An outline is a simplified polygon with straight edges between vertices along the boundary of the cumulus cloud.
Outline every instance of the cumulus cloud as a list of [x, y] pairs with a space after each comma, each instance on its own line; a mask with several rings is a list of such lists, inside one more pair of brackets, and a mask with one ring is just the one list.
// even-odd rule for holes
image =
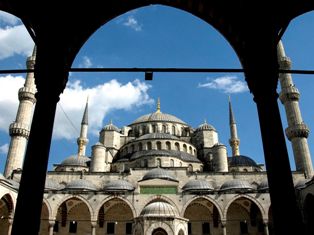
[[241, 81], [235, 76], [222, 76], [224, 77], [219, 77], [214, 79], [207, 83], [201, 84], [198, 85], [199, 88], [206, 88], [210, 89], [219, 90], [223, 92], [228, 94], [237, 93], [241, 93], [249, 90], [248, 89], [246, 82]]
[[[54, 130], [54, 138], [63, 138], [68, 139], [77, 138], [79, 134], [80, 125], [87, 97], [89, 98], [89, 133], [94, 134], [98, 134], [99, 131], [103, 124], [103, 120], [108, 113], [115, 110], [129, 110], [135, 107], [153, 103], [153, 100], [149, 97], [148, 92], [150, 86], [145, 83], [137, 80], [123, 84], [115, 80], [110, 81], [94, 87], [84, 88], [79, 81], [70, 82], [60, 98], [60, 105], [58, 105]], [[75, 130], [69, 122], [70, 119], [74, 126], [75, 124]], [[65, 110], [67, 116], [63, 113], [62, 109]]]
[[136, 31], [140, 31], [142, 30], [142, 26], [138, 21], [132, 14], [131, 16], [127, 16], [129, 17], [125, 20], [127, 21], [124, 21], [123, 25], [129, 27], [134, 30]]
[[80, 66], [86, 68], [90, 68], [93, 64], [91, 58], [90, 58], [87, 56], [83, 56], [82, 60], [82, 64], [81, 62]]
[[[131, 110], [132, 108], [142, 106], [148, 104], [152, 104], [153, 102], [148, 93], [150, 86], [144, 82], [137, 80], [123, 84], [114, 79], [110, 81], [93, 87], [83, 87], [80, 81], [69, 82], [66, 88], [60, 97], [57, 109], [54, 128], [53, 138], [58, 139], [70, 139], [77, 138], [79, 134], [81, 120], [85, 106], [87, 97], [89, 97], [89, 134], [97, 134], [102, 126], [105, 116], [110, 112], [117, 110]], [[23, 87], [25, 81], [24, 77], [7, 75], [0, 77], [0, 130], [8, 133], [8, 127], [15, 119], [18, 106], [18, 92], [19, 88]], [[72, 123], [76, 127], [73, 129]]]
[[7, 154], [9, 148], [9, 144], [7, 143], [1, 146], [0, 147], [0, 154]]
[[20, 55], [27, 56], [31, 54], [34, 44], [25, 26], [21, 23], [20, 19], [6, 12], [0, 11], [0, 60], [16, 55]]

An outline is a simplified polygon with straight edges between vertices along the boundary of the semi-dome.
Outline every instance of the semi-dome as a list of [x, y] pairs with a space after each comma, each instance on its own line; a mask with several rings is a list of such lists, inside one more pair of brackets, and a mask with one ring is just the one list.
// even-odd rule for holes
[[228, 157], [228, 163], [230, 167], [248, 166], [254, 167], [258, 167], [257, 163], [252, 159], [249, 157], [242, 155], [238, 155], [236, 156]]
[[118, 192], [133, 191], [135, 188], [131, 183], [125, 180], [115, 180], [110, 182], [104, 186], [104, 191], [111, 192]]
[[136, 139], [138, 140], [155, 139], [164, 139], [175, 140], [179, 140], [179, 138], [173, 135], [166, 133], [151, 133], [143, 135]]
[[131, 125], [136, 124], [148, 122], [169, 122], [177, 123], [186, 125], [186, 123], [180, 119], [170, 114], [168, 114], [157, 111], [157, 112], [152, 113], [144, 115], [135, 120]]
[[204, 180], [191, 180], [185, 184], [182, 189], [185, 192], [207, 192], [215, 190], [211, 182]]
[[45, 189], [48, 190], [57, 190], [62, 189], [62, 187], [59, 183], [52, 179], [48, 178], [47, 178], [45, 182]]
[[257, 190], [260, 191], [264, 191], [269, 189], [268, 180], [264, 180], [258, 185]]
[[216, 130], [213, 126], [209, 124], [205, 121], [204, 123], [198, 126], [198, 128], [196, 128], [196, 131], [205, 131], [207, 130], [212, 131], [216, 131]]
[[85, 190], [96, 191], [97, 189], [96, 187], [91, 181], [83, 179], [76, 179], [78, 180], [74, 180], [68, 183], [65, 187], [66, 190]]
[[19, 182], [15, 181], [11, 179], [6, 179], [6, 183], [7, 181], [11, 186], [13, 188], [17, 190], [18, 190], [20, 185]]
[[92, 160], [88, 157], [84, 156], [72, 155], [61, 162], [61, 165], [66, 166], [82, 166], [87, 167], [88, 165], [86, 164]]
[[244, 180], [238, 179], [232, 179], [234, 180], [227, 181], [220, 187], [220, 191], [238, 190], [252, 190], [254, 189], [252, 185], [248, 182]]
[[143, 176], [142, 180], [159, 179], [161, 179], [173, 181], [177, 181], [173, 175], [168, 171], [164, 169], [160, 168], [154, 168], [148, 172]]
[[145, 206], [140, 215], [140, 216], [145, 217], [174, 217], [178, 216], [178, 214], [176, 210], [173, 206], [166, 202], [157, 201], [149, 204], [146, 206]]

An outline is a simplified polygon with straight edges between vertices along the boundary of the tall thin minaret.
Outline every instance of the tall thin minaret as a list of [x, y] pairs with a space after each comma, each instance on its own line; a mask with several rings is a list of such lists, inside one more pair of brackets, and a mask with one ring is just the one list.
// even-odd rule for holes
[[87, 132], [88, 134], [88, 98], [87, 100], [83, 116], [81, 124], [80, 136], [77, 140], [78, 148], [78, 156], [84, 156], [86, 152], [86, 146], [88, 143]]
[[[27, 73], [24, 85], [24, 87], [20, 88], [18, 94], [19, 101], [19, 105], [15, 121], [9, 125], [9, 132], [11, 139], [9, 148], [4, 172], [4, 176], [8, 178], [12, 174], [13, 170], [18, 169], [22, 169], [25, 152], [29, 135], [33, 112], [34, 105], [36, 101], [35, 95], [36, 89], [34, 81], [34, 72], [29, 72], [31, 73]], [[34, 69], [35, 62], [36, 58], [36, 47], [35, 45], [32, 56], [28, 57], [26, 64], [28, 69]]]
[[240, 140], [238, 137], [237, 130], [236, 122], [234, 116], [231, 103], [230, 96], [229, 97], [229, 118], [230, 134], [231, 138], [229, 139], [229, 143], [232, 149], [232, 156], [239, 156], [240, 154], [239, 148]]
[[[297, 172], [298, 171], [304, 172], [306, 178], [309, 178], [313, 176], [313, 168], [312, 164], [311, 157], [308, 145], [307, 138], [309, 134], [309, 129], [303, 121], [300, 110], [299, 106], [299, 102], [300, 94], [298, 90], [295, 86], [293, 82], [291, 74], [287, 73], [283, 73], [279, 75], [280, 84], [281, 86], [280, 99], [285, 108], [288, 125], [285, 131], [287, 138], [291, 141], [295, 162]], [[284, 48], [282, 42], [280, 41], [277, 48], [278, 57], [278, 61], [280, 68], [287, 70], [291, 69], [291, 62], [290, 58], [286, 56]]]

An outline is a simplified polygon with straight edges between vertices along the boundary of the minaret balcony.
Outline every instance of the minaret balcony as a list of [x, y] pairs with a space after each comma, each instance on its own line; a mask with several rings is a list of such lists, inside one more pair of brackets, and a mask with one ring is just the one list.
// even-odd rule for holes
[[292, 65], [290, 58], [285, 56], [286, 57], [281, 57], [279, 62], [280, 68], [281, 69], [287, 70], [291, 69], [291, 63]]
[[25, 87], [23, 87], [19, 89], [19, 91], [18, 96], [20, 101], [27, 100], [31, 101], [33, 103], [37, 102], [36, 101], [35, 94], [36, 90], [33, 88]]
[[285, 132], [287, 137], [290, 141], [294, 138], [307, 138], [309, 134], [309, 129], [306, 124], [302, 123], [301, 124], [297, 124], [290, 127], [286, 128]]
[[10, 124], [9, 128], [9, 132], [10, 136], [20, 136], [24, 137], [28, 139], [30, 131], [29, 130], [29, 126], [25, 124], [14, 122]]
[[288, 101], [298, 101], [300, 97], [300, 94], [298, 90], [295, 86], [292, 86], [288, 87], [284, 87], [280, 93], [279, 97], [281, 102], [284, 104]]

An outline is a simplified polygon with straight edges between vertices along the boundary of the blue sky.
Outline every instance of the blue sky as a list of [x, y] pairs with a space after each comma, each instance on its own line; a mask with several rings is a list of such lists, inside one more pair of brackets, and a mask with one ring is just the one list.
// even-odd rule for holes
[[[161, 111], [178, 117], [194, 127], [206, 121], [214, 126], [219, 134], [219, 141], [227, 146], [229, 156], [231, 152], [228, 142], [229, 136], [228, 113], [228, 96], [230, 94], [238, 127], [241, 154], [249, 156], [259, 163], [264, 163], [263, 152], [255, 103], [247, 88], [242, 74], [204, 73], [193, 74], [173, 73], [154, 73], [154, 81], [144, 81], [144, 73], [71, 73], [67, 88], [61, 97], [58, 107], [48, 169], [52, 169], [52, 164], [59, 163], [67, 157], [77, 152], [76, 138], [79, 134], [80, 123], [87, 96], [89, 96], [89, 141], [86, 155], [90, 155], [92, 145], [98, 141], [98, 131], [112, 119], [114, 124], [120, 127], [127, 125], [140, 116], [155, 111], [157, 97], [161, 98]], [[238, 58], [226, 40], [208, 24], [188, 13], [172, 8], [160, 6], [151, 6], [132, 11], [120, 16], [103, 26], [88, 40], [75, 59], [73, 67], [148, 67], [241, 68]], [[12, 69], [25, 68], [25, 59], [32, 52], [33, 44], [24, 27], [19, 20], [10, 15], [0, 12], [0, 69]], [[292, 60], [294, 69], [314, 69], [314, 62], [312, 58], [314, 53], [314, 33], [312, 29], [314, 22], [314, 13], [309, 13], [291, 22], [283, 38], [287, 54]], [[23, 75], [0, 75], [0, 171], [3, 172], [9, 140], [8, 127], [15, 118], [18, 103], [17, 91], [23, 84]], [[300, 106], [305, 123], [314, 131], [314, 118], [313, 99], [314, 77], [310, 75], [294, 75], [293, 79], [301, 94]], [[309, 144], [312, 155], [314, 155], [314, 137], [310, 133]], [[294, 163], [290, 143], [287, 142], [292, 168], [294, 168]], [[279, 103], [284, 127], [286, 123], [283, 106]]]

